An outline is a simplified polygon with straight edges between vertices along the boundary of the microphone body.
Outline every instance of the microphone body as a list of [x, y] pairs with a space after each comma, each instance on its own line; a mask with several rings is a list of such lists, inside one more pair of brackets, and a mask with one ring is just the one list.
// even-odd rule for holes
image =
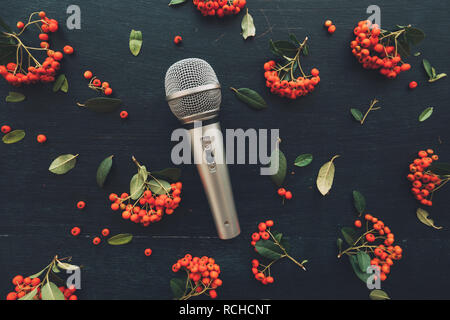
[[[194, 160], [197, 166], [213, 216], [219, 237], [223, 239], [230, 239], [239, 235], [240, 229], [232, 192], [231, 185], [225, 158], [223, 138], [218, 121], [214, 122], [220, 110], [221, 96], [220, 84], [214, 71], [208, 63], [200, 59], [192, 58], [182, 60], [172, 65], [166, 73], [165, 82], [166, 98], [172, 112], [183, 124], [194, 124], [193, 128], [189, 130], [189, 133]], [[208, 120], [208, 124], [197, 126], [198, 121], [205, 121]]]
[[236, 210], [227, 166], [225, 160], [223, 138], [220, 129], [219, 122], [207, 125], [195, 127], [189, 130], [193, 155], [212, 213], [218, 234], [221, 239], [230, 239], [240, 235], [240, 228]]

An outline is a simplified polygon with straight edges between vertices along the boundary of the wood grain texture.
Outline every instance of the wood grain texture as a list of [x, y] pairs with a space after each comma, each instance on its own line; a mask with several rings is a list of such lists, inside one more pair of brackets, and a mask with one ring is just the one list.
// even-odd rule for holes
[[[68, 76], [69, 94], [53, 93], [50, 86], [40, 85], [16, 90], [26, 94], [27, 100], [20, 104], [0, 103], [0, 123], [27, 131], [26, 140], [14, 145], [0, 145], [0, 215], [0, 295], [6, 295], [12, 288], [10, 280], [16, 274], [33, 274], [55, 254], [74, 256], [74, 262], [84, 265], [81, 299], [170, 299], [170, 268], [175, 260], [186, 253], [214, 256], [222, 268], [224, 285], [219, 292], [220, 299], [367, 299], [368, 291], [353, 273], [347, 260], [337, 260], [335, 243], [341, 226], [350, 225], [355, 217], [352, 201], [352, 190], [357, 189], [365, 195], [369, 211], [387, 223], [405, 249], [404, 259], [394, 267], [383, 288], [394, 299], [448, 298], [450, 250], [448, 203], [449, 190], [443, 190], [436, 198], [430, 213], [436, 224], [446, 227], [440, 232], [420, 224], [415, 215], [417, 204], [412, 198], [405, 177], [409, 163], [419, 148], [433, 147], [443, 159], [450, 159], [448, 124], [450, 120], [448, 78], [429, 85], [420, 64], [422, 57], [428, 58], [439, 72], [450, 72], [448, 23], [449, 1], [378, 1], [384, 26], [413, 23], [427, 32], [427, 40], [417, 49], [423, 56], [409, 59], [414, 69], [392, 82], [362, 68], [352, 56], [349, 47], [354, 25], [363, 18], [370, 1], [292, 1], [248, 0], [257, 31], [257, 37], [243, 42], [240, 32], [241, 15], [222, 20], [202, 17], [190, 3], [170, 9], [166, 1], [79, 1], [82, 13], [82, 30], [69, 31], [63, 26], [52, 44], [56, 46], [72, 45], [77, 53], [64, 59], [63, 72]], [[242, 231], [237, 239], [225, 242], [217, 238], [212, 219], [195, 167], [183, 166], [183, 202], [175, 214], [146, 229], [124, 221], [109, 209], [108, 193], [126, 191], [135, 168], [130, 159], [133, 154], [150, 168], [158, 169], [170, 166], [171, 132], [180, 125], [170, 112], [164, 98], [164, 73], [173, 62], [188, 57], [199, 57], [211, 62], [224, 88], [221, 120], [223, 128], [280, 128], [283, 150], [294, 173], [288, 177], [287, 186], [294, 194], [294, 199], [283, 206], [269, 178], [259, 175], [259, 166], [231, 166], [230, 170]], [[303, 61], [305, 69], [320, 68], [322, 81], [314, 93], [293, 103], [271, 96], [264, 86], [262, 64], [272, 58], [268, 46], [268, 39], [286, 39], [290, 32], [310, 38], [310, 56]], [[286, 260], [273, 267], [276, 281], [271, 287], [262, 287], [251, 275], [250, 262], [256, 255], [248, 242], [258, 222], [273, 217], [278, 227], [290, 240], [294, 256], [309, 259], [308, 272], [303, 272]], [[129, 120], [121, 121], [117, 114], [99, 115], [76, 107], [76, 103], [95, 96], [81, 75], [87, 69], [109, 82], [130, 113]], [[66, 7], [74, 1], [45, 1], [17, 0], [1, 14], [11, 26], [31, 12], [42, 9], [65, 25]], [[335, 161], [336, 175], [331, 194], [324, 199], [315, 188], [315, 179], [320, 166], [337, 153], [342, 156]], [[258, 113], [243, 105], [226, 87], [251, 87], [262, 94], [270, 107]], [[129, 232], [136, 236], [132, 244], [124, 247], [93, 246], [90, 240], [108, 226], [113, 234]], [[65, 153], [80, 154], [76, 168], [64, 176], [51, 175], [46, 169], [54, 158]], [[382, 109], [370, 114], [363, 127], [352, 120], [350, 107], [366, 108], [373, 97], [379, 99]], [[95, 183], [96, 168], [102, 159], [114, 154], [113, 169], [103, 191]], [[128, 40], [130, 29], [142, 30], [144, 42], [140, 56], [134, 57], [129, 53]], [[294, 168], [293, 161], [300, 153], [312, 153], [316, 159], [307, 168]], [[422, 123], [418, 123], [418, 114], [429, 105], [435, 107], [433, 117]], [[337, 24], [337, 31], [332, 37], [321, 27], [327, 17]], [[82, 227], [82, 235], [76, 239], [68, 234], [73, 225]], [[46, 134], [49, 141], [41, 146], [34, 140], [38, 133]], [[0, 98], [13, 89], [1, 80]], [[411, 93], [406, 86], [412, 80], [419, 81], [419, 88]], [[174, 46], [172, 40], [178, 33], [185, 39], [180, 47]], [[81, 199], [87, 202], [86, 210], [78, 211], [74, 205]], [[151, 257], [143, 256], [146, 247], [154, 249]]]

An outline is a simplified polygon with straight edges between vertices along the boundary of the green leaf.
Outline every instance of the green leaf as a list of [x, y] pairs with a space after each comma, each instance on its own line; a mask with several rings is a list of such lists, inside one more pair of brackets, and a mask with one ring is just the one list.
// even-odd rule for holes
[[280, 247], [276, 245], [273, 241], [267, 240], [259, 240], [255, 245], [256, 251], [262, 256], [269, 259], [274, 260], [278, 259], [279, 258], [284, 254]]
[[424, 224], [428, 226], [438, 230], [443, 229], [442, 227], [436, 227], [433, 220], [429, 218], [429, 213], [423, 209], [419, 208], [418, 208], [416, 212], [416, 214], [419, 220]]
[[34, 289], [24, 296], [21, 298], [17, 300], [34, 300], [32, 299], [36, 296], [37, 292], [37, 288]]
[[6, 144], [12, 144], [21, 141], [25, 136], [26, 135], [24, 130], [14, 130], [3, 136], [2, 141]]
[[119, 234], [111, 237], [107, 240], [108, 244], [115, 246], [123, 245], [127, 244], [131, 242], [133, 238], [133, 235], [131, 234]]
[[62, 293], [56, 285], [52, 282], [47, 282], [42, 288], [41, 292], [42, 294], [42, 300], [65, 300], [63, 293]]
[[387, 293], [381, 290], [377, 289], [374, 289], [376, 290], [371, 291], [369, 297], [372, 300], [390, 300], [390, 298]]
[[361, 251], [358, 251], [356, 255], [359, 267], [362, 272], [365, 273], [367, 272], [367, 269], [370, 265], [371, 259], [369, 255], [365, 252]]
[[338, 156], [339, 155], [333, 157], [330, 161], [326, 163], [320, 168], [316, 182], [317, 187], [320, 193], [324, 196], [326, 196], [331, 189], [333, 184], [335, 171], [335, 167], [333, 162]]
[[403, 57], [408, 57], [411, 53], [411, 51], [410, 44], [406, 38], [406, 34], [404, 32], [397, 40], [397, 45], [398, 53]]
[[297, 46], [292, 43], [289, 41], [282, 40], [273, 42], [271, 39], [269, 43], [271, 51], [276, 55], [281, 56], [286, 56], [290, 58], [296, 57], [295, 56], [298, 50]]
[[309, 46], [306, 44], [305, 44], [302, 49], [302, 53], [304, 56], [308, 56], [309, 54]]
[[78, 266], [66, 263], [65, 262], [57, 261], [57, 263], [58, 267], [59, 267], [64, 270], [72, 270], [79, 269], [79, 267]]
[[145, 182], [141, 174], [137, 173], [132, 178], [130, 182], [130, 195], [131, 199], [136, 200], [141, 196], [144, 190]]
[[60, 74], [62, 75], [59, 75], [54, 84], [53, 88], [53, 92], [57, 92], [62, 89], [63, 84], [67, 81], [66, 76], [64, 74]]
[[351, 108], [350, 111], [353, 117], [356, 121], [361, 122], [363, 118], [363, 114], [362, 113], [359, 109], [355, 108]]
[[157, 181], [153, 179], [149, 181], [148, 185], [151, 191], [154, 193], [159, 195], [167, 193], [166, 192], [166, 190], [169, 191], [171, 190], [171, 186], [170, 183], [164, 180], [158, 179], [158, 181]]
[[284, 154], [281, 150], [277, 149], [275, 149], [272, 154], [271, 157], [271, 165], [270, 163], [271, 167], [273, 162], [278, 158], [278, 170], [274, 175], [270, 176], [273, 182], [280, 188], [283, 184], [286, 176], [287, 168], [287, 163], [286, 158]]
[[152, 172], [153, 177], [160, 178], [171, 180], [170, 181], [174, 182], [178, 181], [181, 175], [181, 169], [177, 168], [166, 168], [160, 171]]
[[340, 253], [342, 251], [342, 247], [343, 241], [341, 238], [338, 238], [337, 241], [337, 246], [339, 250]]
[[299, 46], [302, 44], [300, 43], [295, 35], [296, 34], [291, 34], [293, 33], [289, 34], [289, 38], [294, 45]]
[[246, 13], [244, 16], [241, 23], [242, 33], [242, 35], [245, 40], [249, 37], [254, 37], [256, 33], [256, 28], [255, 30], [254, 22], [252, 16], [248, 13], [248, 7]]
[[431, 79], [433, 78], [432, 67], [430, 63], [427, 59], [423, 59], [423, 65], [426, 72], [429, 78]]
[[283, 234], [276, 231], [272, 231], [272, 234], [274, 237], [287, 252], [289, 252], [290, 248], [290, 244], [289, 243], [285, 237], [283, 237]]
[[258, 110], [264, 109], [268, 106], [267, 105], [263, 98], [255, 91], [247, 88], [242, 88], [238, 89], [232, 88], [230, 89], [234, 91], [237, 98], [251, 107]]
[[132, 30], [130, 34], [130, 38], [129, 45], [131, 53], [135, 56], [137, 56], [140, 52], [142, 45], [142, 32], [140, 31]]
[[434, 109], [433, 107], [429, 107], [425, 109], [419, 116], [419, 121], [422, 122], [426, 120], [432, 115]]
[[67, 93], [69, 89], [69, 85], [68, 81], [66, 77], [64, 77], [64, 81], [60, 89], [62, 92]]
[[436, 162], [438, 163], [434, 163], [429, 167], [430, 171], [437, 175], [442, 176], [450, 175], [450, 163]]
[[25, 100], [25, 95], [21, 94], [23, 93], [15, 92], [9, 92], [9, 95], [5, 98], [6, 102], [17, 103], [17, 102], [21, 102]]
[[357, 257], [354, 255], [350, 255], [349, 258], [350, 263], [355, 273], [359, 279], [365, 283], [367, 283], [367, 280], [370, 276], [370, 274], [361, 271], [360, 268]]
[[112, 98], [100, 97], [98, 98], [93, 98], [88, 100], [83, 104], [77, 104], [81, 107], [85, 107], [90, 110], [95, 112], [102, 113], [106, 113], [114, 111], [119, 107], [122, 105], [122, 101], [120, 99]]
[[410, 27], [406, 29], [405, 36], [408, 42], [409, 43], [415, 46], [422, 42], [425, 38], [425, 33], [421, 30], [417, 28]]
[[343, 227], [341, 230], [341, 232], [344, 238], [348, 245], [352, 246], [354, 245], [357, 239], [357, 233], [353, 228], [349, 227]]
[[56, 174], [61, 175], [66, 173], [75, 167], [78, 155], [66, 154], [58, 157], [52, 162], [49, 168], [49, 171]]
[[111, 169], [113, 161], [113, 155], [111, 155], [103, 160], [100, 164], [97, 170], [96, 179], [98, 186], [102, 188], [103, 187], [106, 180]]
[[183, 279], [179, 278], [172, 278], [170, 281], [170, 286], [175, 300], [176, 298], [177, 300], [181, 298], [185, 295], [187, 278]]
[[46, 269], [44, 269], [40, 271], [39, 272], [34, 274], [28, 277], [32, 279], [39, 277]]
[[172, 6], [182, 4], [186, 2], [188, 0], [171, 0], [169, 4], [167, 5]]
[[354, 190], [353, 193], [354, 204], [355, 208], [360, 215], [364, 213], [366, 205], [365, 197], [358, 191]]
[[311, 163], [313, 159], [313, 155], [311, 154], [302, 154], [297, 157], [294, 163], [296, 167], [303, 167], [307, 166]]

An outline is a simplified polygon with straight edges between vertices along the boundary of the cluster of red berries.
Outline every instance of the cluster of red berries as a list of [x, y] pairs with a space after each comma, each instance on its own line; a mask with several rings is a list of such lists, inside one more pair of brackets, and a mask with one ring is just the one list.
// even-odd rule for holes
[[[260, 281], [262, 284], [266, 285], [274, 282], [274, 278], [268, 274], [269, 267], [260, 264], [260, 263], [257, 259], [253, 259], [251, 263], [252, 265], [252, 272], [254, 275], [256, 280]], [[257, 241], [261, 240], [267, 240], [270, 238], [270, 234], [268, 232], [275, 223], [271, 220], [267, 220], [269, 221], [258, 223], [258, 232], [253, 233], [251, 237], [252, 238], [251, 245], [255, 246]]]
[[324, 27], [327, 28], [328, 33], [332, 34], [336, 31], [336, 27], [331, 20], [326, 20], [324, 24]]
[[439, 176], [426, 169], [430, 167], [432, 162], [439, 159], [438, 155], [436, 155], [432, 149], [429, 149], [425, 151], [423, 150], [418, 152], [418, 157], [409, 166], [410, 174], [407, 175], [407, 179], [412, 183], [411, 191], [415, 198], [423, 205], [428, 206], [432, 206], [431, 198], [434, 191], [442, 182]]
[[105, 81], [103, 82], [95, 76], [94, 77], [92, 71], [86, 70], [83, 75], [85, 79], [90, 80], [88, 87], [96, 91], [100, 91], [106, 95], [107, 96], [111, 95], [113, 92], [112, 88], [111, 88], [109, 83]]
[[291, 191], [287, 191], [287, 190], [283, 188], [279, 188], [277, 192], [279, 196], [283, 197], [284, 198], [282, 199], [291, 200], [293, 196]]
[[[5, 78], [7, 82], [14, 86], [19, 86], [23, 84], [32, 84], [40, 82], [45, 83], [54, 82], [57, 72], [61, 67], [60, 62], [63, 58], [63, 52], [50, 50], [49, 37], [48, 33], [55, 33], [58, 29], [58, 24], [57, 20], [48, 18], [45, 12], [42, 11], [38, 13], [34, 13], [30, 16], [29, 23], [25, 24], [20, 21], [17, 24], [17, 28], [21, 30], [18, 34], [7, 35], [18, 41], [18, 50], [24, 48], [26, 53], [29, 55], [29, 60], [34, 62], [35, 66], [29, 65], [27, 69], [22, 65], [21, 61], [11, 62], [6, 65], [0, 65], [0, 74]], [[19, 37], [25, 30], [28, 26], [36, 23], [41, 23], [40, 29], [43, 31], [39, 35], [41, 49], [38, 49], [25, 46], [19, 39]], [[42, 49], [46, 50], [48, 56], [42, 65], [37, 59], [31, 55], [30, 51], [35, 50], [40, 50]], [[63, 50], [65, 54], [72, 54], [74, 49], [70, 46], [65, 46]], [[41, 20], [31, 21], [31, 19], [34, 14], [38, 14]]]
[[207, 294], [214, 300], [217, 296], [216, 289], [222, 285], [222, 281], [219, 277], [221, 271], [219, 265], [215, 263], [215, 259], [206, 256], [200, 257], [194, 257], [190, 254], [186, 254], [183, 258], [179, 259], [172, 267], [172, 272], [177, 272], [181, 269], [184, 269], [188, 274], [189, 279], [193, 282], [191, 289], [191, 293], [187, 293], [189, 297], [194, 295]]
[[[19, 299], [23, 297], [31, 291], [36, 290], [36, 294], [33, 299], [36, 300], [42, 300], [41, 286], [42, 286], [41, 280], [37, 277], [35, 278], [25, 277], [25, 278], [21, 275], [16, 275], [12, 280], [12, 282], [15, 287], [15, 291], [7, 294], [6, 300], [15, 300]], [[77, 296], [74, 294], [76, 290], [75, 287], [68, 288], [64, 286], [59, 287], [60, 291], [64, 294], [65, 300], [78, 300]]]
[[203, 16], [212, 16], [216, 15], [220, 18], [229, 15], [237, 14], [244, 8], [246, 4], [246, 0], [192, 0], [195, 7], [201, 12]]
[[127, 193], [122, 193], [120, 197], [116, 194], [113, 193], [109, 195], [109, 199], [112, 203], [110, 208], [114, 211], [122, 210], [122, 219], [129, 220], [135, 223], [141, 223], [144, 227], [148, 227], [152, 223], [160, 222], [164, 214], [171, 215], [178, 206], [181, 201], [181, 195], [182, 183], [178, 182], [171, 185], [171, 189], [165, 194], [157, 195], [152, 193], [149, 189], [145, 190], [139, 199], [133, 204], [129, 203], [127, 204], [123, 203], [127, 201], [129, 202], [130, 198]]
[[[373, 244], [378, 238], [385, 241], [377, 246], [372, 246], [374, 256], [371, 261], [371, 265], [380, 267], [380, 280], [385, 281], [392, 265], [394, 264], [394, 261], [402, 259], [402, 248], [396, 244], [394, 247], [394, 235], [388, 226], [385, 226], [383, 222], [377, 218], [367, 213], [365, 216], [366, 221], [373, 224], [372, 229], [365, 233], [365, 239], [369, 244]], [[362, 228], [362, 223], [360, 220], [356, 220], [354, 224], [358, 228]]]
[[381, 30], [379, 26], [367, 20], [359, 22], [357, 27], [353, 30], [356, 37], [351, 43], [352, 52], [365, 69], [379, 70], [380, 73], [390, 79], [395, 79], [399, 73], [407, 71], [411, 69], [411, 65], [403, 62], [395, 46], [385, 45], [382, 43], [380, 38]]
[[276, 66], [276, 62], [272, 60], [265, 63], [264, 66], [265, 73], [264, 74], [266, 81], [266, 86], [270, 89], [271, 93], [277, 94], [281, 97], [285, 97], [293, 100], [299, 97], [304, 96], [313, 91], [320, 81], [319, 71], [316, 67], [311, 70], [311, 75], [303, 77], [301, 76], [295, 79], [289, 81], [280, 79], [277, 71], [275, 70]]

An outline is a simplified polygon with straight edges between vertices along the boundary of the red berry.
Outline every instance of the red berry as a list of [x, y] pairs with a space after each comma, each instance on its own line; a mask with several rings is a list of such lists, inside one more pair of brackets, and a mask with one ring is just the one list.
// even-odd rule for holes
[[106, 237], [110, 234], [110, 230], [106, 228], [101, 231], [101, 232], [104, 237]]
[[128, 112], [127, 111], [123, 111], [120, 113], [120, 117], [123, 119], [126, 119], [128, 116]]
[[336, 31], [336, 26], [335, 25], [331, 25], [328, 29], [328, 31], [331, 35], [332, 34]]
[[291, 192], [289, 191], [287, 191], [285, 195], [285, 198], [288, 200], [292, 199], [293, 196]]
[[80, 234], [81, 230], [79, 227], [75, 227], [71, 229], [71, 234], [74, 236], [78, 236]]
[[182, 37], [178, 35], [176, 37], [175, 35], [174, 42], [174, 43], [178, 45], [179, 44], [182, 42]]
[[9, 133], [11, 131], [11, 127], [7, 125], [5, 125], [1, 127], [1, 132], [5, 134]]
[[68, 45], [66, 45], [63, 49], [64, 53], [69, 55], [73, 54], [74, 51], [73, 47], [72, 47]]
[[63, 56], [64, 55], [60, 52], [58, 51], [53, 54], [53, 58], [58, 61], [62, 60]]
[[85, 205], [86, 205], [84, 201], [79, 201], [77, 204], [77, 208], [81, 210], [82, 209], [84, 209]]
[[21, 21], [17, 22], [17, 25], [16, 25], [18, 29], [20, 29], [24, 28], [24, 23]]
[[110, 87], [108, 87], [104, 89], [104, 94], [107, 95], [111, 95], [113, 91]]
[[95, 237], [93, 240], [93, 244], [96, 245], [100, 244], [101, 243], [101, 239], [99, 237]]
[[409, 83], [409, 87], [410, 89], [414, 89], [417, 88], [418, 84], [416, 81], [413, 81]]
[[47, 141], [47, 137], [45, 135], [41, 134], [40, 133], [37, 137], [37, 142], [43, 144], [41, 143], [45, 143]]
[[148, 248], [146, 249], [145, 249], [144, 253], [146, 256], [150, 256], [152, 253], [152, 249]]
[[84, 77], [87, 79], [91, 79], [93, 75], [91, 71], [87, 70], [89, 71], [85, 71], [84, 73]]
[[362, 224], [360, 220], [356, 220], [354, 223], [355, 227], [360, 228], [361, 228]]

